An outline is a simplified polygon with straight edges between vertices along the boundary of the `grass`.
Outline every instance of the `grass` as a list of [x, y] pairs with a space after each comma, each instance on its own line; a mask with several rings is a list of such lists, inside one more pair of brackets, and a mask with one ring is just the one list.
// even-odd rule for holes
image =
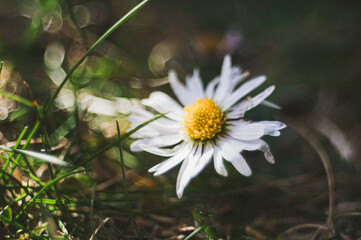
[[[0, 122], [1, 143], [0, 148], [0, 239], [238, 239], [358, 239], [361, 235], [361, 220], [359, 182], [359, 169], [341, 159], [330, 138], [319, 133], [316, 123], [323, 118], [314, 113], [303, 116], [302, 121], [286, 112], [275, 117], [288, 124], [288, 128], [277, 141], [270, 140], [277, 164], [271, 167], [262, 161], [261, 153], [245, 153], [254, 173], [249, 179], [241, 176], [228, 166], [230, 177], [224, 178], [216, 174], [211, 163], [188, 187], [182, 199], [177, 199], [175, 193], [177, 169], [159, 177], [153, 177], [146, 171], [161, 159], [146, 153], [132, 154], [129, 149], [133, 134], [141, 128], [165, 115], [161, 114], [126, 132], [128, 112], [124, 112], [133, 96], [143, 96], [148, 90], [148, 84], [164, 88], [164, 72], [149, 72], [145, 66], [144, 49], [147, 41], [159, 42], [163, 36], [155, 29], [145, 37], [142, 32], [148, 22], [152, 23], [157, 13], [144, 12], [147, 8], [152, 9], [152, 5], [162, 9], [157, 3], [145, 0], [131, 6], [129, 2], [120, 2], [130, 9], [112, 25], [100, 21], [101, 31], [87, 18], [89, 11], [96, 9], [101, 19], [104, 5], [75, 4], [70, 1], [34, 1], [31, 6], [12, 5], [16, 10], [33, 12], [23, 27], [25, 33], [8, 46], [0, 39], [0, 54], [8, 47], [13, 50], [0, 64], [0, 75], [6, 84], [0, 81], [0, 106], [17, 106], [14, 110], [9, 107], [9, 115]], [[36, 53], [29, 61], [29, 52], [39, 53], [39, 46], [48, 45], [54, 40], [63, 42], [67, 53], [61, 58], [61, 47], [52, 53], [51, 61], [58, 61], [57, 67], [49, 68], [43, 58], [37, 59]], [[62, 30], [46, 33], [44, 23], [40, 16], [52, 16], [54, 23], [59, 13], [62, 18]], [[93, 109], [91, 103], [99, 101], [105, 107], [104, 99], [108, 101], [113, 116], [105, 116], [96, 112], [105, 109]], [[193, 41], [200, 41], [212, 49], [213, 38], [207, 35], [198, 37], [184, 45], [192, 47]], [[63, 96], [73, 96], [78, 102], [69, 107], [61, 106], [57, 100]], [[206, 62], [204, 52], [189, 51], [196, 56], [202, 56], [191, 61]], [[145, 38], [144, 45], [132, 43], [131, 33], [139, 39]], [[50, 82], [55, 77], [51, 73], [61, 74], [61, 82]], [[255, 118], [269, 114], [266, 110], [261, 113], [255, 113]], [[115, 47], [119, 37], [124, 45]], [[217, 5], [213, 3], [208, 6], [210, 12]], [[187, 27], [186, 23], [177, 23], [180, 28]], [[169, 61], [177, 67], [184, 64]], [[80, 101], [91, 95], [91, 101]], [[38, 64], [30, 65], [34, 57]], [[85, 20], [89, 21], [87, 27], [83, 26]], [[44, 79], [51, 83], [44, 85]], [[33, 66], [37, 71], [29, 71]]]

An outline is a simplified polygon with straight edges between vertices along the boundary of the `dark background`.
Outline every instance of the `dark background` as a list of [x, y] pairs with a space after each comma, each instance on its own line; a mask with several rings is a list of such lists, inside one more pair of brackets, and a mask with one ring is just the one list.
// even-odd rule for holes
[[[85, 89], [100, 97], [126, 97], [145, 98], [151, 91], [161, 90], [172, 94], [168, 85], [163, 82], [169, 69], [175, 69], [181, 78], [192, 73], [194, 67], [199, 68], [205, 83], [219, 74], [224, 55], [230, 53], [234, 64], [255, 76], [265, 74], [268, 79], [264, 86], [275, 85], [276, 89], [269, 100], [283, 106], [281, 111], [259, 107], [245, 117], [252, 120], [277, 119], [289, 125], [278, 138], [266, 138], [276, 159], [276, 164], [272, 167], [265, 162], [261, 153], [244, 153], [254, 172], [251, 178], [244, 178], [233, 171], [229, 179], [217, 176], [211, 166], [189, 185], [181, 206], [164, 213], [177, 220], [166, 226], [173, 228], [179, 224], [192, 224], [192, 211], [207, 211], [215, 216], [203, 215], [212, 225], [219, 236], [255, 236], [254, 230], [272, 238], [291, 226], [313, 222], [322, 223], [326, 221], [329, 197], [326, 174], [316, 148], [309, 144], [315, 138], [331, 163], [335, 184], [335, 212], [356, 211], [361, 207], [359, 182], [360, 184], [361, 83], [361, 5], [360, 1], [315, 0], [293, 1], [229, 0], [225, 1], [151, 0], [148, 4], [117, 30], [98, 47], [83, 68], [76, 71], [71, 80], [71, 87], [75, 92]], [[36, 100], [42, 106], [56, 89], [47, 72], [49, 68], [44, 61], [44, 54], [48, 46], [55, 42], [63, 46], [65, 56], [60, 66], [66, 73], [94, 42], [116, 21], [140, 1], [129, 0], [89, 1], [69, 1], [1, 0], [0, 5], [0, 60], [4, 60], [3, 79], [6, 70], [10, 76], [2, 82], [1, 89], [31, 99], [23, 81], [28, 83]], [[33, 125], [36, 119], [32, 111], [19, 105], [8, 109], [9, 114], [0, 123], [0, 130], [7, 141], [13, 141], [25, 125]], [[353, 239], [360, 234], [360, 217], [335, 220], [336, 230]], [[166, 183], [174, 188], [177, 170], [173, 170], [167, 177], [154, 180], [158, 184], [156, 189], [162, 189], [161, 202], [169, 203], [167, 199], [174, 198], [174, 189], [166, 191], [160, 185]], [[144, 166], [137, 168], [139, 175], [151, 176], [145, 170], [159, 160], [148, 154], [135, 155]], [[48, 119], [48, 131], [52, 133], [72, 112], [55, 109], [59, 121]], [[90, 134], [83, 128], [82, 135], [93, 148], [107, 139], [98, 132]], [[166, 237], [172, 234], [161, 232], [159, 236]], [[97, 180], [107, 178], [98, 173]], [[2, 106], [9, 104], [3, 101]]]

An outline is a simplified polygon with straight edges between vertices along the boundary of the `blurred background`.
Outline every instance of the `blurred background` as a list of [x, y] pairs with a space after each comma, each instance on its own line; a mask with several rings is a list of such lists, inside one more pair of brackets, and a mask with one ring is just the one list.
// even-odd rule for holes
[[[137, 219], [142, 229], [153, 237], [175, 239], [188, 233], [201, 222], [207, 223], [213, 235], [224, 239], [242, 236], [246, 239], [272, 239], [293, 226], [311, 223], [323, 224], [327, 219], [330, 194], [322, 157], [326, 157], [332, 168], [335, 189], [331, 194], [334, 199], [333, 211], [335, 215], [347, 212], [360, 214], [361, 202], [360, 184], [361, 110], [361, 5], [360, 1], [312, 0], [297, 1], [237, 0], [218, 1], [214, 0], [200, 1], [151, 0], [148, 4], [105, 40], [85, 62], [77, 69], [61, 92], [45, 121], [52, 145], [65, 152], [74, 163], [86, 152], [97, 150], [117, 135], [115, 121], [119, 121], [123, 132], [128, 128], [126, 116], [139, 98], [146, 98], [151, 91], [160, 90], [172, 94], [166, 78], [169, 69], [175, 69], [181, 79], [198, 67], [205, 84], [219, 74], [224, 54], [232, 54], [232, 63], [255, 76], [263, 74], [269, 79], [253, 95], [271, 85], [277, 87], [269, 100], [282, 106], [281, 111], [261, 106], [245, 116], [251, 120], [281, 120], [290, 126], [276, 139], [266, 138], [276, 159], [276, 164], [270, 167], [261, 153], [244, 153], [255, 174], [248, 179], [232, 171], [231, 177], [225, 178], [217, 175], [211, 165], [192, 182], [181, 201], [177, 200], [174, 191], [177, 169], [155, 179], [146, 170], [161, 159], [145, 153], [134, 154], [127, 151], [131, 139], [124, 144], [128, 179], [134, 205], [140, 211], [150, 211]], [[42, 107], [62, 81], [69, 70], [110, 26], [140, 1], [130, 0], [88, 1], [52, 0], [0, 0], [0, 60], [4, 61], [0, 83], [1, 90], [35, 101]], [[112, 216], [113, 224], [126, 222], [113, 208], [116, 204], [116, 193], [121, 191], [120, 169], [115, 148], [92, 162], [93, 172], [87, 176], [97, 184], [97, 196], [100, 205], [94, 210], [98, 216]], [[15, 142], [24, 126], [33, 126], [37, 119], [34, 110], [0, 94], [0, 130], [2, 143]], [[361, 217], [340, 216], [334, 219], [336, 239], [354, 239], [361, 236]], [[85, 200], [90, 188], [79, 179], [72, 179], [83, 188], [73, 190], [65, 182], [63, 188]], [[287, 233], [293, 239], [309, 239], [315, 228]], [[102, 199], [114, 196], [114, 205], [101, 205]]]

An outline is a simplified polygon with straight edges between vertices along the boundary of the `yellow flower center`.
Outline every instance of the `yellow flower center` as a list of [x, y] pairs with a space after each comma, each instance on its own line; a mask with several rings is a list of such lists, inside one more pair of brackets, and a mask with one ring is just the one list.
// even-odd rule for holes
[[194, 139], [203, 141], [204, 140], [208, 140], [214, 138], [217, 134], [221, 132], [224, 121], [224, 116], [219, 107], [214, 103], [212, 99], [202, 99], [200, 98], [191, 105], [184, 107], [186, 114], [183, 115], [184, 122], [181, 123], [184, 125], [184, 130], [187, 132], [188, 136]]

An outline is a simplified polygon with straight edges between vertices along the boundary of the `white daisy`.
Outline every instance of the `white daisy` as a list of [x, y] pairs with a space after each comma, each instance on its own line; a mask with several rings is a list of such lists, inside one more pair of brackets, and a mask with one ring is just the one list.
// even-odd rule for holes
[[[156, 155], [167, 157], [169, 158], [148, 170], [156, 175], [163, 174], [182, 162], [177, 179], [176, 190], [178, 198], [182, 197], [185, 187], [189, 184], [190, 180], [199, 174], [209, 162], [213, 159], [215, 169], [220, 175], [227, 176], [227, 171], [224, 165], [224, 160], [230, 162], [243, 176], [250, 176], [252, 171], [241, 154], [242, 150], [251, 151], [259, 150], [263, 151], [266, 159], [269, 163], [274, 163], [274, 159], [267, 143], [260, 139], [263, 135], [280, 136], [280, 131], [287, 126], [279, 121], [269, 121], [251, 122], [243, 119], [245, 112], [264, 102], [267, 97], [274, 91], [274, 85], [252, 98], [245, 97], [252, 91], [266, 80], [266, 76], [260, 76], [252, 79], [239, 86], [248, 74], [246, 73], [241, 74], [241, 70], [237, 67], [231, 67], [231, 56], [225, 56], [220, 76], [214, 79], [204, 88], [198, 70], [195, 70], [193, 76], [186, 78], [186, 85], [182, 84], [172, 70], [169, 74], [170, 84], [181, 105], [166, 94], [158, 91], [151, 93], [148, 99], [141, 100], [143, 104], [161, 113], [167, 113], [164, 117], [153, 122], [133, 134], [133, 137], [138, 138], [131, 146], [131, 151], [146, 151]], [[155, 116], [152, 112], [142, 109], [134, 109], [134, 115], [130, 116], [130, 122], [134, 127]]]

